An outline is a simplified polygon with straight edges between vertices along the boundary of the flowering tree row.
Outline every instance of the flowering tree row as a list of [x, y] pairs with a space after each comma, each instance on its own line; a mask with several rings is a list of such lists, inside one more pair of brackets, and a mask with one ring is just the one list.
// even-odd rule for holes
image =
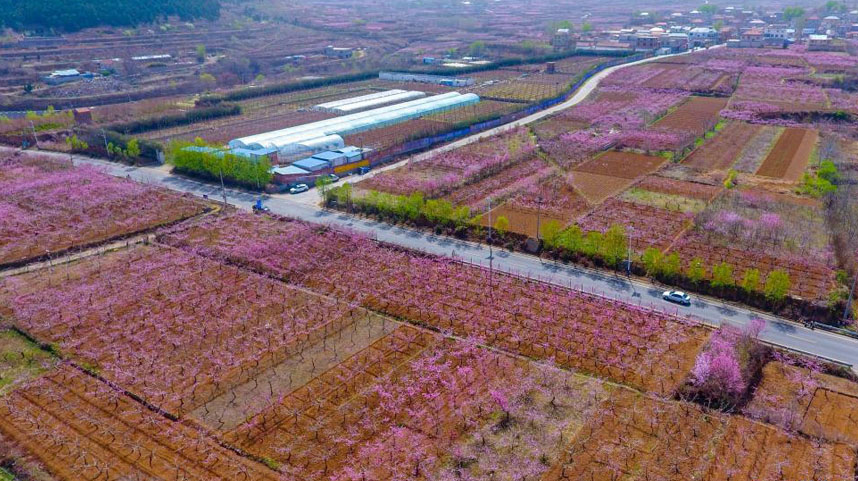
[[152, 411], [123, 393], [65, 363], [55, 371], [0, 399], [0, 433], [37, 460], [57, 481], [76, 481], [82, 479], [121, 480], [216, 480], [273, 481], [282, 477], [261, 464], [249, 460], [219, 445], [206, 435]]
[[564, 461], [555, 467], [543, 480], [622, 479], [633, 472], [636, 479], [647, 481], [702, 479], [710, 481], [745, 479], [764, 479], [776, 481], [788, 481], [794, 479], [829, 479], [845, 481], [854, 478], [855, 454], [850, 446], [817, 443], [741, 417], [708, 412], [697, 405], [684, 402], [666, 402], [623, 389], [615, 390], [602, 407], [590, 416], [567, 451]]
[[0, 297], [9, 308], [13, 322], [41, 341], [56, 344], [61, 352], [162, 409], [178, 415], [189, 412], [287, 358], [300, 353], [310, 344], [331, 335], [366, 315], [350, 306], [288, 288], [277, 282], [173, 249], [140, 247], [45, 271], [39, 271], [9, 280], [0, 292]]
[[539, 359], [553, 359], [561, 365], [587, 371], [658, 392], [670, 393], [680, 381], [702, 339], [700, 331], [647, 310], [587, 295], [579, 292], [481, 269], [442, 259], [424, 257], [383, 247], [368, 239], [330, 231], [320, 232], [307, 224], [232, 216], [176, 232], [166, 238], [168, 242], [207, 255], [240, 263], [275, 274], [288, 281], [398, 317], [405, 318], [459, 335], [484, 339], [493, 346]]
[[133, 233], [199, 214], [205, 209], [203, 204], [142, 184], [118, 179], [88, 167], [75, 168], [68, 164], [45, 158], [20, 154], [0, 160], [0, 265], [48, 255], [78, 246], [82, 246]]

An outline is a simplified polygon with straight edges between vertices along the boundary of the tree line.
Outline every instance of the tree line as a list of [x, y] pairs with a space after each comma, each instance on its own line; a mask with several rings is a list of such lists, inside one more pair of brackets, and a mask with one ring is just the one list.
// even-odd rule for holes
[[38, 28], [48, 30], [73, 31], [99, 26], [133, 26], [143, 23], [150, 23], [171, 16], [177, 16], [184, 20], [202, 19], [215, 20], [220, 16], [220, 0], [115, 0], [108, 2], [93, 0], [40, 0], [36, 1], [0, 0], [0, 24], [6, 27], [21, 28]]

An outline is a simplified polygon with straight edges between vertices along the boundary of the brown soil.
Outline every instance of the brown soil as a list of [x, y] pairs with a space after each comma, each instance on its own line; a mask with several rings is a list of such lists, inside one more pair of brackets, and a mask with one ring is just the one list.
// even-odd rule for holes
[[818, 137], [818, 131], [795, 128], [788, 128], [783, 133], [757, 172], [757, 175], [785, 179], [791, 181], [798, 181], [807, 166]]

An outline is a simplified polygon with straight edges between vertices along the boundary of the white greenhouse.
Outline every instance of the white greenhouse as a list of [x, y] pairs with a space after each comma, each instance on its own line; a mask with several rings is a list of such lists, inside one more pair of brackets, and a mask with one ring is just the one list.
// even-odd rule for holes
[[334, 101], [321, 104], [314, 106], [312, 110], [341, 114], [347, 114], [354, 113], [396, 103], [404, 102], [425, 97], [426, 93], [417, 91], [409, 91], [394, 89], [367, 95]]
[[290, 156], [324, 150], [331, 150], [344, 146], [342, 137], [365, 131], [389, 126], [425, 116], [475, 104], [480, 101], [479, 96], [471, 93], [462, 95], [456, 91], [444, 94], [428, 97], [357, 113], [236, 139], [229, 142], [230, 148], [245, 148], [254, 150], [272, 148], [277, 149], [282, 156]]

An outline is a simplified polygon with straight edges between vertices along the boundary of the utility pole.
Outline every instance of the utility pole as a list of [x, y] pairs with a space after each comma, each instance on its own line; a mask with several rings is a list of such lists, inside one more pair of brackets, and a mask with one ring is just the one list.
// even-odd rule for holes
[[631, 255], [632, 251], [631, 246], [632, 234], [634, 230], [630, 225], [629, 229], [628, 240], [628, 247], [627, 270], [627, 274], [630, 278], [631, 272]]
[[106, 152], [108, 149], [108, 140], [107, 140], [105, 131], [102, 127], [101, 131], [103, 139], [104, 145]]
[[844, 325], [848, 321], [849, 315], [852, 308], [852, 303], [855, 290], [858, 283], [858, 272], [856, 272], [853, 281], [852, 286], [849, 292], [848, 300], [844, 312]]
[[537, 224], [536, 229], [536, 237], [538, 243], [540, 240], [540, 231], [541, 211], [541, 207], [543, 200], [541, 195], [539, 195], [538, 200]]
[[225, 206], [227, 205], [227, 198], [225, 190], [225, 186], [223, 176], [223, 168], [221, 165], [221, 168], [219, 172], [220, 176], [220, 180], [222, 193], [224, 207]]
[[30, 121], [30, 124], [36, 147], [36, 148], [40, 150], [39, 142], [37, 136], [35, 127], [33, 121]]
[[492, 235], [491, 210], [492, 212], [492, 200], [490, 197], [488, 200], [488, 242], [490, 250], [490, 254], [489, 258], [490, 262], [490, 271], [491, 269], [491, 265], [493, 258]]

